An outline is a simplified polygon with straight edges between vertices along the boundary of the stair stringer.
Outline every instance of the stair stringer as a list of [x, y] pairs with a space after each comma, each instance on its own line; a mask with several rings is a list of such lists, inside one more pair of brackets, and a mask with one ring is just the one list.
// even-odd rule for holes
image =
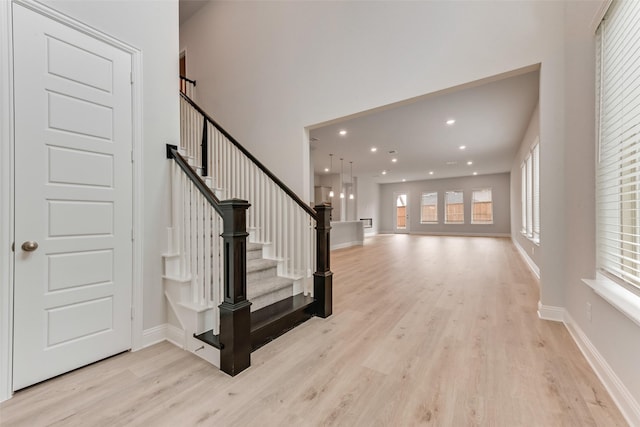
[[213, 318], [214, 312], [213, 308], [198, 304], [187, 302], [183, 299], [184, 295], [189, 294], [190, 290], [191, 278], [189, 277], [182, 279], [163, 276], [164, 288], [164, 294], [170, 308], [180, 325], [178, 326], [182, 331], [182, 342], [179, 343], [184, 350], [191, 352], [219, 368], [220, 366], [220, 350], [194, 338], [194, 334], [198, 334], [211, 329], [213, 324]]

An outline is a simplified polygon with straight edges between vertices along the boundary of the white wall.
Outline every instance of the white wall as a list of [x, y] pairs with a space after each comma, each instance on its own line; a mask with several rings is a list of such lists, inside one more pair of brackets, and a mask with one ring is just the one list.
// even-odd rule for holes
[[[497, 235], [508, 236], [510, 232], [510, 208], [509, 173], [453, 178], [435, 179], [380, 185], [380, 225], [379, 232], [384, 233], [394, 232], [395, 210], [395, 200], [394, 193], [407, 193], [409, 210], [409, 232], [416, 234], [486, 235]], [[472, 190], [492, 188], [493, 214], [494, 224], [471, 224], [471, 206]], [[463, 190], [465, 224], [444, 224], [444, 192], [453, 190]], [[420, 224], [421, 199], [422, 192], [438, 192], [438, 224]]]
[[170, 221], [168, 161], [165, 156], [165, 143], [177, 144], [179, 137], [179, 111], [177, 83], [178, 65], [178, 0], [148, 1], [141, 0], [127, 1], [110, 1], [106, 0], [78, 1], [40, 0], [46, 5], [139, 49], [142, 53], [143, 121], [142, 125], [143, 141], [143, 202], [144, 215], [143, 222], [143, 258], [142, 262], [144, 282], [143, 289], [143, 327], [147, 329], [166, 322], [166, 313], [161, 276], [161, 254], [166, 245], [164, 232]]
[[[512, 165], [510, 178], [511, 202], [511, 237], [523, 250], [539, 270], [539, 261], [543, 246], [542, 242], [535, 244], [531, 240], [521, 233], [522, 227], [522, 204], [521, 199], [522, 193], [521, 180], [521, 166], [523, 162], [530, 153], [532, 148], [539, 139], [540, 130], [539, 111], [539, 104], [533, 112], [526, 131]], [[543, 149], [542, 144], [540, 144], [540, 149]]]
[[372, 235], [377, 234], [380, 226], [380, 218], [379, 185], [373, 179], [365, 176], [360, 176], [357, 180], [357, 192], [358, 196], [357, 201], [357, 207], [358, 219], [363, 218], [372, 218], [372, 228], [364, 228], [365, 235]]
[[[541, 270], [540, 301], [546, 307], [565, 307], [631, 391], [636, 401], [640, 400], [639, 330], [581, 285], [579, 278], [594, 273], [594, 201], [593, 33], [591, 22], [602, 1], [546, 1], [366, 2], [210, 2], [180, 29], [181, 45], [189, 51], [189, 74], [198, 81], [199, 99], [205, 108], [293, 189], [304, 195], [310, 191], [309, 150], [303, 131], [305, 127], [534, 64], [541, 64], [539, 112], [541, 151], [541, 240], [545, 246], [537, 258]], [[594, 311], [607, 316], [605, 322], [588, 324], [584, 318], [584, 301], [594, 301]]]

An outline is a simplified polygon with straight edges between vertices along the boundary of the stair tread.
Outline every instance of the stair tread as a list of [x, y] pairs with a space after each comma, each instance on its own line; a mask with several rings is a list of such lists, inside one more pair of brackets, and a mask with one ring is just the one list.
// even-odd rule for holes
[[[310, 309], [315, 301], [312, 297], [299, 294], [270, 305], [251, 313], [251, 331], [252, 351], [253, 351], [310, 318], [313, 314]], [[212, 329], [203, 333], [192, 335], [197, 339], [216, 348], [221, 349], [221, 345], [219, 339], [219, 335], [214, 335]]]
[[251, 329], [252, 333], [288, 315], [300, 310], [303, 310], [311, 305], [316, 300], [312, 297], [299, 294], [270, 305], [251, 313]]
[[293, 279], [277, 276], [268, 278], [251, 280], [247, 282], [247, 298], [250, 300], [263, 295], [280, 290], [293, 284]]
[[247, 274], [258, 271], [266, 270], [272, 268], [277, 267], [278, 261], [266, 259], [258, 258], [260, 259], [255, 259], [247, 260], [246, 271], [247, 269]]
[[194, 337], [199, 340], [204, 342], [216, 348], [221, 349], [219, 338], [219, 335], [215, 335], [213, 334], [213, 330], [210, 330], [200, 334], [194, 334]]
[[259, 243], [248, 242], [247, 245], [247, 252], [254, 251], [262, 250], [263, 244]]

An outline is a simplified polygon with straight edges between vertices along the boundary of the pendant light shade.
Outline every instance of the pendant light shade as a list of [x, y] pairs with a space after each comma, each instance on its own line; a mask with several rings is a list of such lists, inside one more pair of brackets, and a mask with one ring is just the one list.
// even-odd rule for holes
[[343, 158], [340, 158], [341, 162], [340, 184], [340, 198], [343, 199], [344, 199], [345, 196], [343, 188]]
[[353, 177], [353, 161], [350, 161], [350, 173], [351, 179], [350, 181], [351, 183], [349, 199], [352, 200], [354, 199], [353, 188], [354, 184]]
[[[332, 158], [333, 154], [329, 154], [330, 158], [330, 164], [329, 173], [332, 173]], [[329, 198], [333, 198], [335, 194], [334, 193], [333, 189], [331, 186], [329, 193]]]

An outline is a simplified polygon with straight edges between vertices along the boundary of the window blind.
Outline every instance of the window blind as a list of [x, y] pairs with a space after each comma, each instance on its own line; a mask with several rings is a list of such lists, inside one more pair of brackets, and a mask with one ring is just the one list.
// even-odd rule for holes
[[463, 191], [447, 191], [445, 194], [445, 223], [451, 224], [455, 224], [464, 223], [464, 212]]
[[533, 237], [533, 180], [532, 161], [532, 157], [533, 156], [529, 155], [526, 160], [526, 226], [526, 235], [529, 237]]
[[472, 224], [493, 224], [492, 193], [492, 189], [482, 189], [480, 190], [473, 190], [472, 195], [472, 218], [471, 220]]
[[597, 31], [598, 40], [596, 56], [597, 66], [598, 152], [598, 160], [596, 180], [598, 266], [603, 271], [618, 278], [628, 284], [640, 288], [640, 108], [640, 1], [614, 1]]
[[539, 179], [540, 177], [539, 144], [536, 144], [532, 151], [532, 170], [533, 180], [532, 184], [533, 190], [532, 189], [533, 205], [532, 219], [533, 233], [533, 238], [535, 241], [539, 241], [540, 233], [540, 202]]
[[521, 164], [521, 212], [522, 230], [521, 228], [522, 233], [526, 233], [527, 215], [526, 217], [527, 209], [527, 199], [526, 201], [527, 193], [527, 182], [526, 167], [526, 163]]
[[438, 223], [437, 206], [437, 192], [422, 193], [421, 206], [421, 223]]

